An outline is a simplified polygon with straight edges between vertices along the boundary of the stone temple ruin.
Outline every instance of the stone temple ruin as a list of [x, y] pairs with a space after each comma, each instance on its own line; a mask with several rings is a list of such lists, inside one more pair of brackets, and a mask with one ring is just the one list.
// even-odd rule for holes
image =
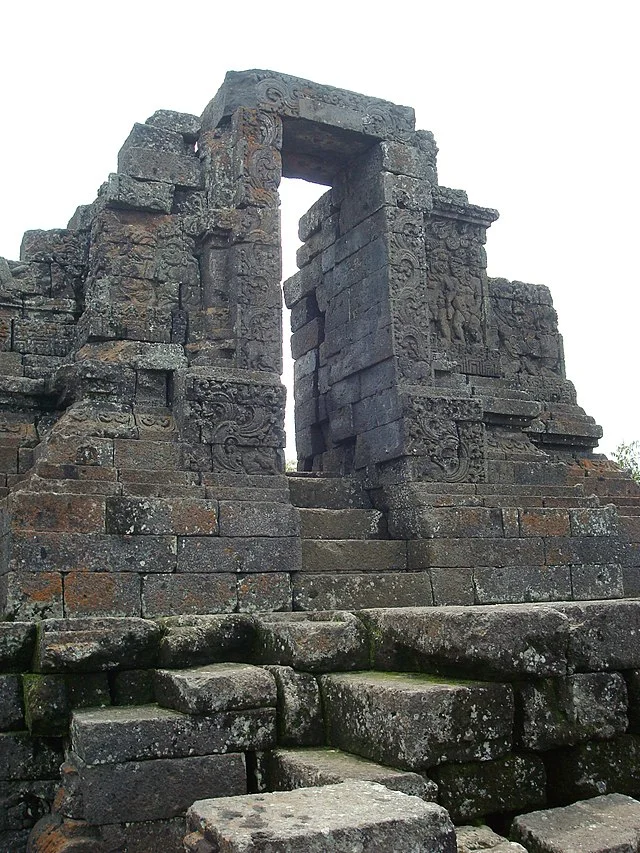
[[[410, 108], [266, 71], [231, 72], [201, 117], [161, 110], [132, 130], [95, 202], [77, 209], [66, 229], [25, 233], [18, 262], [0, 259], [2, 539], [0, 584], [0, 851], [63, 853], [349, 850], [456, 850], [453, 826], [485, 821], [504, 836], [510, 832], [531, 851], [543, 850], [549, 820], [599, 821], [605, 843], [616, 841], [624, 828], [640, 831], [640, 730], [640, 547], [640, 487], [594, 450], [602, 431], [577, 404], [549, 291], [545, 287], [487, 277], [484, 243], [497, 211], [470, 204], [465, 193], [438, 185], [434, 136], [416, 129]], [[284, 475], [279, 184], [281, 176], [306, 178], [329, 188], [300, 221], [299, 272], [283, 284], [291, 318], [298, 473]], [[462, 850], [507, 843], [486, 828], [457, 830]]]

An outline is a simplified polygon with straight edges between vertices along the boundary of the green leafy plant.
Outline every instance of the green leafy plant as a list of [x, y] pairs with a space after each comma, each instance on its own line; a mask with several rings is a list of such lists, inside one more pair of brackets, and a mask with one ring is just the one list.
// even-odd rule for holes
[[635, 481], [640, 483], [640, 440], [636, 440], [629, 443], [621, 442], [611, 454], [616, 463], [628, 473]]

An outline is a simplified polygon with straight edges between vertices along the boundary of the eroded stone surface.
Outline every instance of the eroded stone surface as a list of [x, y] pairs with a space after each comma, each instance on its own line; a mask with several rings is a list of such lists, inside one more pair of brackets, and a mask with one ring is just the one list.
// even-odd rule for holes
[[185, 841], [186, 850], [211, 853], [222, 846], [231, 853], [265, 853], [275, 845], [284, 853], [305, 849], [311, 853], [337, 851], [354, 846], [367, 853], [383, 849], [392, 849], [401, 853], [428, 853], [455, 853], [455, 833], [446, 812], [438, 806], [370, 782], [346, 782], [342, 784], [269, 794], [253, 795], [240, 799], [197, 802], [188, 810], [187, 825], [190, 831]]

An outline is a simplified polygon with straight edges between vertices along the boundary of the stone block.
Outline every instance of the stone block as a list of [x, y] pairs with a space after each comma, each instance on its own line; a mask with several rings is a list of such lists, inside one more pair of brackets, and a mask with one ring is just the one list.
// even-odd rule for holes
[[567, 566], [524, 566], [520, 565], [500, 568], [480, 567], [473, 570], [475, 593], [475, 601], [479, 604], [534, 602], [572, 600], [575, 591], [572, 586], [572, 569]]
[[130, 707], [123, 706], [75, 711], [72, 718], [70, 733], [72, 750], [86, 765], [115, 764], [158, 758], [178, 758], [187, 756], [262, 750], [275, 746], [276, 731], [275, 710], [266, 708], [214, 714], [210, 716], [192, 716], [153, 705], [139, 705]]
[[180, 615], [161, 620], [164, 631], [159, 648], [159, 665], [165, 667], [181, 667], [201, 665], [214, 662], [247, 661], [254, 642], [254, 620], [246, 615], [234, 614], [223, 614], [219, 615]]
[[229, 572], [256, 573], [293, 571], [300, 570], [301, 546], [297, 537], [253, 537], [219, 536], [221, 537], [190, 537], [179, 540], [177, 566], [178, 572]]
[[544, 565], [545, 559], [543, 540], [539, 538], [516, 539], [510, 538], [501, 539], [495, 538], [474, 539], [454, 538], [443, 538], [418, 541], [409, 541], [408, 546], [408, 565], [410, 569], [417, 570], [433, 567], [466, 567], [473, 566], [500, 567], [516, 565]]
[[[437, 850], [443, 853], [456, 853], [455, 832], [446, 812], [438, 806], [371, 782], [351, 781], [336, 785], [267, 794], [256, 794], [238, 799], [226, 798], [195, 803], [188, 811], [185, 850], [191, 853], [211, 853], [223, 849], [229, 853], [263, 853], [276, 849], [282, 853], [293, 853], [300, 850], [320, 850], [331, 853], [356, 848], [363, 853], [392, 849], [397, 853], [425, 853]], [[303, 822], [298, 818], [301, 814], [307, 817]], [[256, 833], [256, 821], [262, 831]]]
[[153, 115], [146, 119], [145, 124], [181, 134], [186, 141], [192, 143], [196, 141], [200, 131], [200, 119], [198, 116], [170, 110], [161, 109], [156, 111]]
[[184, 574], [148, 575], [143, 577], [142, 598], [142, 611], [144, 616], [149, 618], [182, 614], [197, 614], [204, 613], [231, 612], [235, 610], [237, 605], [237, 588], [235, 575], [227, 573], [212, 574], [194, 573]]
[[622, 551], [622, 545], [616, 537], [608, 536], [578, 536], [570, 538], [551, 537], [545, 538], [545, 560], [548, 565], [585, 564], [602, 565], [619, 564]]
[[236, 502], [223, 500], [219, 502], [219, 523], [221, 536], [232, 537], [284, 537], [297, 536], [299, 532], [299, 517], [297, 509], [291, 506], [276, 503], [241, 501]]
[[[117, 671], [110, 674], [111, 697], [114, 705], [143, 705], [153, 703], [155, 698], [154, 685], [154, 670], [128, 670], [119, 672]], [[92, 705], [107, 705], [111, 702], [93, 702]]]
[[63, 598], [62, 575], [56, 572], [9, 572], [0, 577], [0, 612], [5, 619], [13, 621], [34, 620], [63, 617]]
[[275, 679], [277, 690], [277, 721], [278, 743], [285, 746], [316, 746], [324, 743], [324, 727], [319, 686], [316, 678], [311, 673], [297, 672], [292, 667], [272, 665], [265, 667]]
[[166, 470], [172, 471], [178, 468], [180, 463], [180, 448], [177, 443], [164, 441], [145, 441], [122, 439], [115, 439], [114, 444], [114, 463], [117, 468], [122, 469], [155, 470], [159, 471]]
[[408, 539], [466, 537], [473, 538], [504, 537], [502, 512], [499, 508], [487, 507], [416, 507], [400, 506], [391, 508], [389, 515], [390, 532], [394, 536]]
[[521, 742], [526, 749], [542, 751], [591, 739], [608, 739], [624, 733], [628, 727], [627, 706], [627, 692], [624, 678], [618, 673], [589, 673], [575, 675], [562, 679], [544, 679], [522, 685], [517, 692], [522, 721]]
[[524, 844], [530, 853], [568, 853], [578, 850], [582, 853], [614, 853], [636, 849], [640, 830], [640, 802], [629, 797], [615, 793], [575, 803], [566, 807], [534, 812], [515, 818], [511, 830], [512, 837]]
[[74, 812], [71, 817], [82, 818], [94, 824], [165, 819], [184, 814], [194, 800], [224, 795], [238, 796], [246, 793], [246, 774], [243, 755], [238, 754], [210, 755], [90, 766], [79, 760], [74, 763], [77, 778], [74, 783], [82, 795], [69, 810]]
[[435, 672], [504, 680], [516, 677], [549, 677], [566, 675], [568, 667], [567, 650], [570, 634], [570, 621], [564, 614], [548, 605], [515, 605], [423, 608], [415, 607], [398, 610], [387, 608], [367, 610], [359, 614], [368, 626], [372, 642], [372, 665], [381, 669]]
[[313, 749], [276, 749], [267, 755], [265, 768], [267, 785], [270, 790], [279, 791], [336, 784], [350, 780], [355, 780], [375, 782], [393, 790], [428, 801], [435, 800], [437, 793], [436, 785], [430, 780], [416, 773], [405, 771], [399, 771], [335, 749], [324, 747]]
[[407, 568], [406, 546], [405, 542], [388, 540], [372, 541], [362, 541], [346, 539], [336, 540], [302, 540], [302, 568], [304, 572], [351, 572], [355, 570], [361, 573], [368, 572], [403, 571]]
[[141, 580], [139, 575], [129, 572], [111, 572], [107, 573], [85, 572], [71, 572], [64, 578], [64, 596], [65, 612], [68, 618], [109, 616], [114, 617], [132, 617], [141, 615]]
[[258, 573], [238, 576], [237, 586], [238, 602], [238, 611], [246, 613], [257, 613], [267, 611], [292, 611], [292, 597], [291, 576], [285, 572], [270, 572], [268, 573]]
[[6, 731], [14, 729], [21, 729], [25, 728], [24, 712], [22, 696], [22, 686], [20, 676], [16, 674], [0, 674], [0, 731]]
[[27, 835], [31, 826], [41, 817], [49, 812], [59, 780], [15, 780], [11, 781], [0, 781], [0, 843], [3, 853], [23, 853], [26, 848], [26, 837], [22, 839], [24, 844], [13, 847], [3, 832], [8, 830], [23, 831]]
[[29, 622], [0, 622], [0, 671], [4, 673], [20, 671], [29, 669], [35, 645], [36, 635], [35, 625]]
[[625, 673], [628, 694], [629, 730], [635, 733], [640, 733], [640, 670], [633, 670]]
[[374, 672], [366, 673], [324, 675], [320, 680], [329, 744], [393, 767], [419, 772], [447, 761], [489, 760], [501, 757], [510, 750], [514, 708], [510, 685], [478, 682], [439, 682], [430, 676]]
[[185, 498], [174, 498], [170, 499], [114, 496], [106, 499], [106, 528], [108, 533], [123, 535], [163, 535], [170, 534], [184, 536], [207, 536], [216, 535], [218, 531], [218, 502]]
[[172, 208], [174, 191], [170, 184], [157, 181], [143, 181], [121, 174], [110, 174], [105, 189], [105, 201], [110, 207], [162, 213], [170, 213]]
[[325, 573], [304, 571], [296, 574], [293, 579], [293, 610], [309, 611], [322, 610], [361, 610], [367, 608], [388, 606], [393, 607], [429, 606], [433, 604], [433, 594], [431, 580], [428, 573], [408, 572], [369, 572], [362, 574], [339, 572]]
[[447, 764], [431, 771], [430, 775], [439, 786], [439, 801], [456, 823], [466, 822], [490, 814], [544, 807], [546, 803], [545, 786], [546, 782], [545, 767], [541, 759], [536, 756], [509, 755], [495, 761], [486, 761], [463, 764]]
[[183, 670], [157, 670], [155, 680], [156, 701], [163, 707], [179, 711], [185, 714], [210, 716], [222, 711], [233, 711], [276, 706], [276, 686], [274, 678], [265, 669], [247, 664], [227, 663], [217, 663], [202, 667]]
[[367, 634], [363, 624], [350, 613], [334, 611], [330, 612], [265, 614], [256, 619], [256, 638], [254, 648], [255, 659], [263, 664], [290, 666], [297, 670], [312, 672], [323, 672], [359, 669], [368, 666]]
[[464, 825], [456, 827], [456, 834], [458, 853], [475, 853], [479, 851], [491, 850], [495, 853], [526, 853], [525, 847], [515, 842], [510, 842], [505, 838], [484, 825]]
[[569, 514], [566, 510], [554, 508], [532, 508], [519, 510], [520, 536], [525, 537], [570, 536]]
[[12, 514], [12, 527], [16, 530], [26, 530], [77, 533], [104, 533], [105, 503], [104, 498], [97, 497], [39, 493], [35, 494], [27, 492], [14, 492], [9, 499], [9, 508]]
[[573, 747], [556, 750], [549, 753], [546, 759], [548, 778], [548, 794], [550, 803], [554, 805], [563, 805], [577, 800], [615, 792], [638, 798], [640, 794], [640, 780], [637, 770], [640, 759], [640, 736], [628, 734], [611, 740], [603, 741], [592, 741]]
[[[432, 568], [429, 573], [433, 592], [433, 602], [436, 606], [457, 605], [465, 606], [475, 604], [474, 571], [470, 568], [442, 568]], [[417, 599], [411, 604], [419, 606]]]
[[54, 738], [32, 738], [29, 732], [0, 732], [0, 780], [30, 780], [53, 779], [58, 778], [60, 765], [63, 760], [61, 741]]
[[91, 548], [87, 548], [87, 535], [70, 533], [50, 533], [40, 532], [35, 534], [23, 533], [13, 533], [12, 542], [10, 568], [20, 572], [36, 569], [49, 572], [57, 570], [63, 572], [154, 572], [165, 573], [173, 571], [176, 566], [176, 536], [163, 536], [91, 535]]
[[66, 682], [63, 675], [24, 674], [22, 678], [24, 695], [26, 725], [33, 736], [60, 737], [66, 735], [71, 713], [71, 705]]
[[86, 617], [75, 619], [44, 619], [39, 626], [37, 645], [34, 660], [34, 671], [39, 672], [96, 672], [137, 667], [146, 668], [154, 665], [161, 631], [158, 625], [151, 621], [135, 618]]
[[573, 509], [569, 511], [571, 523], [571, 536], [605, 536], [618, 533], [618, 516], [616, 510], [610, 506], [595, 508], [585, 508]]
[[573, 598], [577, 600], [614, 599], [624, 597], [624, 578], [622, 566], [616, 564], [608, 565], [579, 565], [571, 567], [571, 574]]
[[305, 508], [300, 510], [301, 532], [302, 538], [313, 539], [380, 539], [386, 536], [386, 526], [383, 514], [379, 510], [369, 509], [346, 509], [337, 510], [314, 508]]
[[121, 151], [118, 157], [118, 172], [132, 177], [150, 181], [159, 181], [174, 185], [178, 187], [199, 189], [203, 187], [203, 180], [199, 160], [194, 156], [164, 152], [159, 152], [137, 147]]
[[640, 667], [640, 644], [638, 640], [640, 633], [640, 601], [628, 600], [624, 601], [611, 601], [557, 604], [556, 609], [568, 618], [570, 644], [568, 653], [570, 665], [577, 671], [605, 671], [634, 669]]
[[181, 154], [188, 154], [188, 148], [182, 135], [169, 128], [163, 128], [148, 124], [135, 123], [129, 135], [122, 146], [121, 152], [134, 148], [142, 148], [154, 151]]

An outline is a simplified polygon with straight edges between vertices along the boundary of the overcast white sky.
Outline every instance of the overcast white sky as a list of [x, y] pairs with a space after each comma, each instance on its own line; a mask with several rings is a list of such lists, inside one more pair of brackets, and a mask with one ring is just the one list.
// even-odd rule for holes
[[[579, 402], [606, 429], [601, 449], [608, 452], [622, 440], [640, 438], [636, 370], [640, 323], [638, 244], [640, 170], [638, 163], [639, 4], [633, 0], [590, 1], [456, 0], [386, 3], [321, 0], [315, 2], [174, 3], [112, 0], [108, 3], [5, 0], [1, 5], [2, 43], [0, 50], [0, 255], [17, 258], [24, 229], [64, 227], [77, 204], [90, 202], [108, 173], [115, 170], [117, 152], [135, 121], [143, 121], [159, 107], [200, 114], [229, 69], [269, 68], [416, 107], [418, 127], [434, 131], [440, 148], [440, 183], [467, 190], [471, 201], [500, 209], [501, 219], [488, 231], [489, 274], [550, 285], [564, 336], [567, 372], [578, 388]], [[296, 223], [316, 188], [302, 194], [284, 187], [283, 208], [288, 269], [291, 273]]]

